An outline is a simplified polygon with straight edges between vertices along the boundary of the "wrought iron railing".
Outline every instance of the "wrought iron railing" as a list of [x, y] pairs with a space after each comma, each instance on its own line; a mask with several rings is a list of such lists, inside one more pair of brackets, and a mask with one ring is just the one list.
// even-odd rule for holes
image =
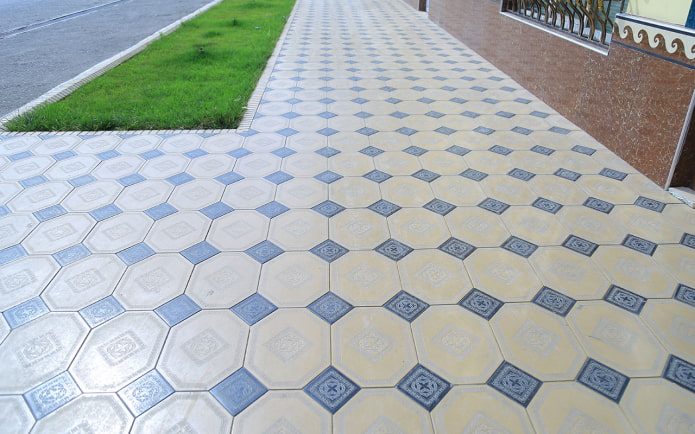
[[608, 45], [613, 29], [616, 14], [624, 11], [628, 0], [503, 0], [502, 10], [559, 30], [589, 41], [603, 45]]

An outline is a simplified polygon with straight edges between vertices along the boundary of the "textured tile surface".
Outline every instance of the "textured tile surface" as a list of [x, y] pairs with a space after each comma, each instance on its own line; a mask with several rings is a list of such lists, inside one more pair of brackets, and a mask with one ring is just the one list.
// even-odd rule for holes
[[103, 134], [0, 134], [0, 383], [0, 417], [7, 432], [438, 432], [668, 432], [693, 427], [695, 344], [695, 211], [678, 202], [475, 53], [400, 0], [297, 0], [248, 131], [142, 132]]

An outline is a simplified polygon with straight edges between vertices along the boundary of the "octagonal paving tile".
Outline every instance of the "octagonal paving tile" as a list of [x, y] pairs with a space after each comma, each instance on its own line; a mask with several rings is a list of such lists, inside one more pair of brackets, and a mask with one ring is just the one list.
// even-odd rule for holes
[[158, 149], [159, 149], [165, 152], [176, 153], [183, 153], [198, 148], [204, 139], [196, 134], [177, 134], [170, 137], [166, 138], [159, 144]]
[[678, 243], [683, 235], [683, 229], [675, 226], [658, 213], [638, 206], [631, 205], [620, 206], [619, 204], [611, 213], [611, 217], [622, 224], [628, 231], [629, 233], [651, 241], [657, 243]]
[[237, 161], [235, 165], [234, 172], [248, 178], [261, 178], [277, 171], [280, 170], [282, 159], [272, 154], [251, 154]]
[[560, 245], [570, 234], [569, 230], [563, 226], [554, 215], [531, 206], [513, 206], [501, 216], [511, 234], [538, 245]]
[[143, 211], [165, 202], [175, 187], [168, 182], [161, 180], [145, 180], [145, 181], [126, 187], [114, 202], [114, 204], [125, 211]]
[[125, 271], [127, 267], [113, 255], [98, 255], [91, 255], [85, 259], [62, 268], [56, 277], [45, 290], [42, 296], [48, 306], [53, 310], [68, 310], [72, 311], [79, 310], [107, 296], [111, 293]]
[[[514, 168], [510, 160], [503, 156], [486, 150], [474, 150], [462, 157], [470, 168], [489, 174], [496, 174], [505, 175]], [[486, 149], [493, 145], [488, 145], [483, 149]], [[465, 144], [470, 147], [469, 143]]]
[[[261, 133], [248, 137], [245, 141], [244, 148], [255, 153], [268, 153], [283, 146], [286, 138], [281, 135], [270, 133]], [[255, 120], [252, 128], [257, 131], [276, 131], [289, 127], [289, 121], [282, 117], [269, 116]], [[269, 125], [271, 123], [274, 125]]]
[[40, 144], [42, 140], [40, 137], [36, 136], [23, 135], [3, 140], [0, 144], [0, 155], [9, 155], [21, 152], [27, 150]]
[[263, 267], [258, 288], [258, 292], [274, 304], [280, 307], [305, 307], [325, 293], [329, 287], [329, 264], [310, 252], [288, 252], [266, 263]]
[[424, 154], [418, 158], [423, 168], [442, 175], [457, 175], [467, 169], [468, 167], [464, 159], [445, 151], [431, 151]]
[[227, 185], [222, 198], [225, 203], [237, 209], [254, 209], [263, 204], [272, 201], [275, 193], [276, 185], [263, 179], [251, 178], [253, 179], [245, 179], [241, 178], [237, 181]]
[[169, 432], [174, 432], [182, 430], [190, 432], [201, 432], [213, 434], [228, 434], [231, 429], [232, 417], [208, 392], [177, 392], [168, 397], [154, 408], [137, 418], [131, 432], [136, 433]]
[[592, 259], [562, 247], [542, 247], [529, 259], [542, 281], [547, 286], [559, 290], [566, 295], [575, 299], [600, 299], [605, 293], [609, 286], [609, 282]]
[[200, 213], [196, 212], [189, 211], [185, 212], [178, 212], [155, 222], [144, 241], [156, 251], [163, 252], [179, 252], [204, 240], [208, 231], [210, 224], [210, 220]]
[[165, 340], [169, 327], [153, 312], [126, 312], [93, 330], [81, 348], [69, 370], [82, 391], [87, 392], [115, 392], [143, 374], [153, 369]]
[[205, 310], [174, 327], [169, 334], [157, 364], [157, 369], [167, 380], [175, 390], [182, 391], [208, 390], [240, 368], [243, 362], [247, 342], [248, 326], [230, 310]]
[[461, 207], [453, 210], [444, 217], [453, 237], [463, 240], [477, 247], [497, 247], [510, 237], [510, 234], [500, 217], [495, 214], [483, 209], [479, 207]]
[[466, 259], [465, 265], [473, 282], [473, 286], [506, 302], [515, 301], [530, 301], [534, 294], [541, 288], [542, 284], [530, 264], [528, 259], [523, 258], [511, 252], [501, 249], [485, 249], [478, 249]]
[[382, 198], [397, 205], [404, 207], [421, 207], [435, 198], [431, 188], [429, 184], [413, 177], [409, 176], [395, 176], [380, 184], [380, 188], [382, 193]]
[[570, 230], [575, 235], [594, 242], [604, 244], [619, 244], [625, 237], [628, 233], [627, 229], [611, 215], [602, 213], [585, 206], [565, 206], [558, 212], [557, 216]]
[[110, 179], [118, 179], [137, 172], [138, 168], [142, 166], [144, 163], [142, 159], [136, 156], [130, 155], [122, 155], [105, 161], [104, 161], [95, 169], [90, 173], [99, 179], [107, 180]]
[[329, 223], [329, 231], [331, 235], [331, 239], [341, 245], [351, 250], [371, 250], [389, 238], [387, 220], [383, 217], [367, 209], [348, 209], [330, 218]]
[[576, 172], [585, 173], [597, 173], [604, 168], [603, 163], [601, 163], [591, 156], [569, 150], [558, 150], [549, 157], [556, 162], [559, 166]]
[[657, 250], [654, 257], [658, 266], [664, 267], [672, 273], [680, 282], [691, 286], [695, 286], [695, 250], [682, 245], [661, 245]]
[[669, 204], [663, 209], [662, 215], [672, 224], [683, 229], [684, 232], [695, 233], [695, 213], [692, 212], [692, 208], [683, 203], [679, 204]]
[[589, 357], [593, 358], [628, 376], [660, 376], [667, 359], [667, 353], [651, 332], [642, 322], [639, 317], [620, 308], [610, 305], [603, 301], [578, 302], [568, 316], [568, 323], [575, 333]]
[[560, 203], [567, 205], [581, 205], [588, 197], [586, 192], [576, 183], [560, 177], [552, 175], [538, 175], [529, 181], [529, 186], [538, 196]]
[[267, 387], [271, 389], [294, 389], [302, 387], [324, 370], [330, 363], [330, 325], [307, 310], [281, 308], [252, 327], [250, 333], [248, 347], [256, 349], [247, 353], [244, 366]]
[[106, 134], [108, 135], [102, 135], [84, 140], [79, 143], [74, 147], [74, 151], [83, 154], [95, 154], [111, 150], [115, 148], [121, 142], [121, 138], [116, 135]]
[[185, 293], [195, 302], [203, 308], [229, 308], [251, 295], [256, 290], [261, 269], [261, 265], [242, 252], [223, 252], [195, 266]]
[[328, 185], [313, 178], [294, 178], [277, 186], [277, 190], [275, 198], [277, 201], [291, 208], [310, 208], [328, 199]]
[[[538, 153], [526, 150], [524, 149], [529, 149], [529, 143], [527, 140], [523, 140], [522, 145], [522, 150], [515, 152], [509, 156], [510, 159], [516, 167], [538, 175], [551, 175], [560, 167], [556, 162], [549, 158], [546, 158]], [[508, 146], [511, 144], [505, 142]]]
[[382, 255], [372, 251], [352, 251], [332, 263], [330, 267], [331, 290], [351, 304], [359, 306], [381, 306], [401, 289], [401, 285], [396, 263]]
[[225, 188], [221, 183], [211, 179], [199, 179], [181, 185], [176, 188], [167, 201], [169, 203], [180, 210], [199, 210], [213, 203], [220, 201]]
[[633, 204], [639, 195], [620, 181], [599, 175], [585, 175], [576, 180], [580, 185], [589, 195], [614, 204]]
[[209, 242], [221, 250], [226, 251], [243, 251], [253, 246], [266, 239], [270, 220], [266, 217], [255, 211], [247, 210], [237, 210], [217, 219], [213, 222], [207, 237], [208, 242]]
[[589, 430], [595, 432], [633, 432], [631, 427], [617, 404], [586, 388], [575, 382], [562, 382], [545, 383], [530, 405], [528, 411], [536, 432], [543, 433], [575, 432], [583, 430]]
[[359, 152], [343, 152], [328, 159], [328, 169], [339, 174], [347, 177], [350, 176], [361, 176], [375, 169], [375, 166], [372, 158]]
[[19, 244], [30, 232], [36, 228], [39, 224], [34, 216], [26, 214], [18, 214], [14, 213], [0, 219], [0, 242], [3, 247]]
[[552, 313], [533, 304], [526, 303], [503, 306], [490, 322], [504, 355], [504, 359], [543, 381], [570, 380], [574, 379], [585, 360], [586, 356], [573, 335], [567, 327], [563, 319]]
[[672, 300], [655, 300], [651, 299], [646, 304], [644, 310], [641, 314], [642, 318], [664, 345], [669, 353], [688, 359], [695, 353], [695, 319], [692, 308], [678, 301]]
[[21, 243], [30, 254], [53, 254], [68, 247], [81, 242], [90, 231], [96, 224], [92, 218], [85, 214], [66, 214], [42, 223]]
[[38, 211], [56, 204], [62, 201], [73, 188], [64, 182], [48, 182], [26, 189], [15, 196], [7, 205], [16, 212], [31, 212]]
[[162, 138], [155, 134], [139, 134], [127, 138], [121, 141], [116, 148], [119, 152], [126, 153], [131, 153], [138, 154], [155, 149], [162, 140]]
[[68, 211], [75, 212], [86, 212], [91, 211], [114, 202], [124, 187], [116, 181], [96, 181], [75, 189], [62, 201], [61, 205], [65, 207]]
[[345, 177], [334, 182], [329, 185], [329, 199], [343, 206], [350, 208], [365, 208], [381, 199], [381, 194], [379, 189], [379, 185], [363, 177]]
[[461, 306], [432, 306], [413, 322], [413, 333], [417, 350], [418, 360], [452, 383], [460, 384], [483, 383], [489, 378], [502, 361], [502, 357], [489, 324], [482, 318], [460, 307]]
[[282, 170], [291, 175], [297, 177], [312, 177], [327, 170], [328, 165], [326, 157], [313, 153], [298, 152], [283, 159], [282, 166]]
[[22, 190], [18, 183], [14, 182], [10, 183], [11, 182], [4, 182], [0, 184], [0, 201], [5, 204], [7, 203]]
[[527, 182], [505, 175], [490, 175], [480, 182], [481, 187], [490, 197], [511, 205], [529, 205], [538, 197], [529, 187]]
[[0, 175], [4, 181], [19, 181], [43, 174], [48, 168], [55, 164], [55, 160], [47, 156], [34, 156], [24, 159], [18, 160], [9, 164], [3, 168], [2, 174]]
[[119, 302], [127, 309], [153, 309], [183, 293], [184, 289], [193, 269], [193, 264], [177, 253], [164, 253], [151, 256], [129, 267], [113, 293]]
[[151, 159], [146, 162], [138, 172], [147, 179], [164, 179], [178, 174], [184, 172], [191, 160], [181, 155], [171, 154], [166, 154], [157, 158]]
[[331, 432], [331, 415], [307, 395], [301, 391], [296, 390], [278, 391], [270, 390], [235, 418], [232, 434], [240, 434], [251, 432], [284, 432], [288, 433], [303, 432], [310, 434], [319, 434]]
[[7, 394], [21, 394], [66, 370], [75, 356], [89, 330], [87, 326], [77, 313], [48, 313], [13, 331], [0, 346], [0, 361], [3, 367], [3, 381], [0, 387], [0, 393]]
[[[328, 141], [327, 137], [319, 134], [301, 132], [287, 138], [286, 143], [286, 147], [290, 148], [298, 152], [312, 152], [326, 146]], [[336, 135], [335, 135], [330, 137], [333, 141]]]
[[3, 428], [9, 432], [14, 432], [18, 433], [25, 432], [34, 423], [34, 419], [25, 401], [21, 395], [8, 395], [6, 396], [0, 396], [0, 417], [3, 421]]
[[189, 165], [185, 171], [196, 178], [203, 179], [207, 179], [214, 178], [225, 173], [232, 171], [235, 162], [234, 158], [228, 155], [210, 154], [194, 159]]
[[88, 174], [99, 164], [100, 160], [93, 156], [79, 155], [78, 156], [59, 161], [43, 173], [49, 180], [66, 180], [76, 178], [80, 176]]
[[529, 433], [534, 432], [527, 415], [523, 407], [504, 397], [490, 387], [482, 386], [455, 386], [432, 412], [432, 418], [435, 429], [439, 432], [452, 432], [459, 431], [463, 426], [463, 432], [483, 432], [487, 431]]
[[153, 221], [145, 215], [140, 213], [129, 213], [121, 214], [98, 223], [92, 232], [85, 239], [84, 244], [94, 253], [116, 253], [140, 242], [142, 242], [153, 224]]
[[67, 432], [80, 432], [97, 432], [107, 434], [116, 434], [128, 431], [132, 424], [134, 418], [115, 394], [89, 394], [80, 396], [37, 422], [32, 431], [37, 432], [58, 432], [67, 428]]
[[334, 432], [342, 434], [357, 432], [402, 432], [433, 433], [430, 419], [427, 412], [416, 404], [408, 397], [396, 389], [373, 388], [363, 389], [351, 400], [334, 415]]
[[397, 263], [403, 285], [409, 293], [430, 304], [456, 304], [467, 293], [472, 289], [471, 281], [461, 261], [438, 250], [416, 250]]
[[695, 417], [692, 410], [695, 405], [695, 399], [692, 394], [662, 378], [637, 378], [631, 380], [624, 394], [621, 405], [626, 414], [632, 418], [634, 430], [643, 433], [658, 432], [688, 432], [695, 423]]
[[411, 330], [408, 323], [382, 308], [355, 308], [332, 326], [332, 358], [334, 366], [362, 387], [393, 387], [417, 363], [417, 359]]
[[[601, 246], [591, 259], [600, 266], [606, 275], [610, 278], [612, 283], [632, 291], [636, 292], [645, 297], [670, 297], [676, 285], [674, 280], [670, 273], [665, 270], [661, 263], [657, 263], [649, 256], [621, 246]], [[693, 258], [695, 263], [695, 254]]]
[[444, 219], [444, 217], [424, 209], [408, 209], [406, 208], [392, 215], [387, 219], [390, 232], [392, 237], [414, 248], [434, 248], [439, 246], [445, 241], [451, 237]]
[[268, 235], [268, 239], [286, 251], [309, 250], [328, 238], [329, 228], [327, 218], [312, 210], [308, 209], [292, 209], [271, 220]]
[[60, 268], [53, 258], [46, 256], [40, 256], [36, 255], [23, 258], [5, 265], [2, 268], [2, 275], [0, 278], [0, 293], [2, 293], [2, 298], [0, 298], [0, 311], [4, 311], [14, 306], [39, 295], [44, 290], [46, 285], [56, 274]]
[[[422, 169], [419, 159], [415, 156], [401, 152], [401, 148], [396, 152], [385, 152], [374, 157], [374, 162], [376, 169], [394, 176], [408, 176]], [[402, 148], [408, 148], [408, 143], [401, 143]]]
[[441, 176], [430, 184], [437, 198], [457, 206], [471, 206], [476, 205], [485, 199], [486, 195], [480, 187], [478, 183], [460, 176]]

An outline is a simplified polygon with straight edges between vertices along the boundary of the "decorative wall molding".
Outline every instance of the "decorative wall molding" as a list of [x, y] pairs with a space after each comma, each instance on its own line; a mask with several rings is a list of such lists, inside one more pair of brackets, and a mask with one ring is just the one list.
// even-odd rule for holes
[[619, 14], [616, 20], [613, 40], [620, 40], [626, 43], [630, 43], [655, 54], [675, 58], [683, 62], [695, 64], [695, 30], [679, 26], [658, 22], [643, 18], [624, 14]]

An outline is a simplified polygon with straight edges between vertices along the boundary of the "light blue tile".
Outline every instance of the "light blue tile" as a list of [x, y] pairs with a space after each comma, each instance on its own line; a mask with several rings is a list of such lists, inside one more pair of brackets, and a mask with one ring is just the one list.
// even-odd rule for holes
[[137, 417], [164, 400], [164, 399], [175, 392], [171, 386], [156, 370], [152, 370], [128, 385], [119, 391], [118, 395], [123, 401], [133, 415]]
[[69, 372], [63, 372], [38, 386], [28, 391], [24, 397], [32, 413], [37, 420], [41, 419], [74, 399], [82, 393]]
[[9, 326], [14, 329], [23, 325], [39, 317], [49, 313], [49, 309], [40, 297], [35, 297], [9, 309], [2, 313]]

